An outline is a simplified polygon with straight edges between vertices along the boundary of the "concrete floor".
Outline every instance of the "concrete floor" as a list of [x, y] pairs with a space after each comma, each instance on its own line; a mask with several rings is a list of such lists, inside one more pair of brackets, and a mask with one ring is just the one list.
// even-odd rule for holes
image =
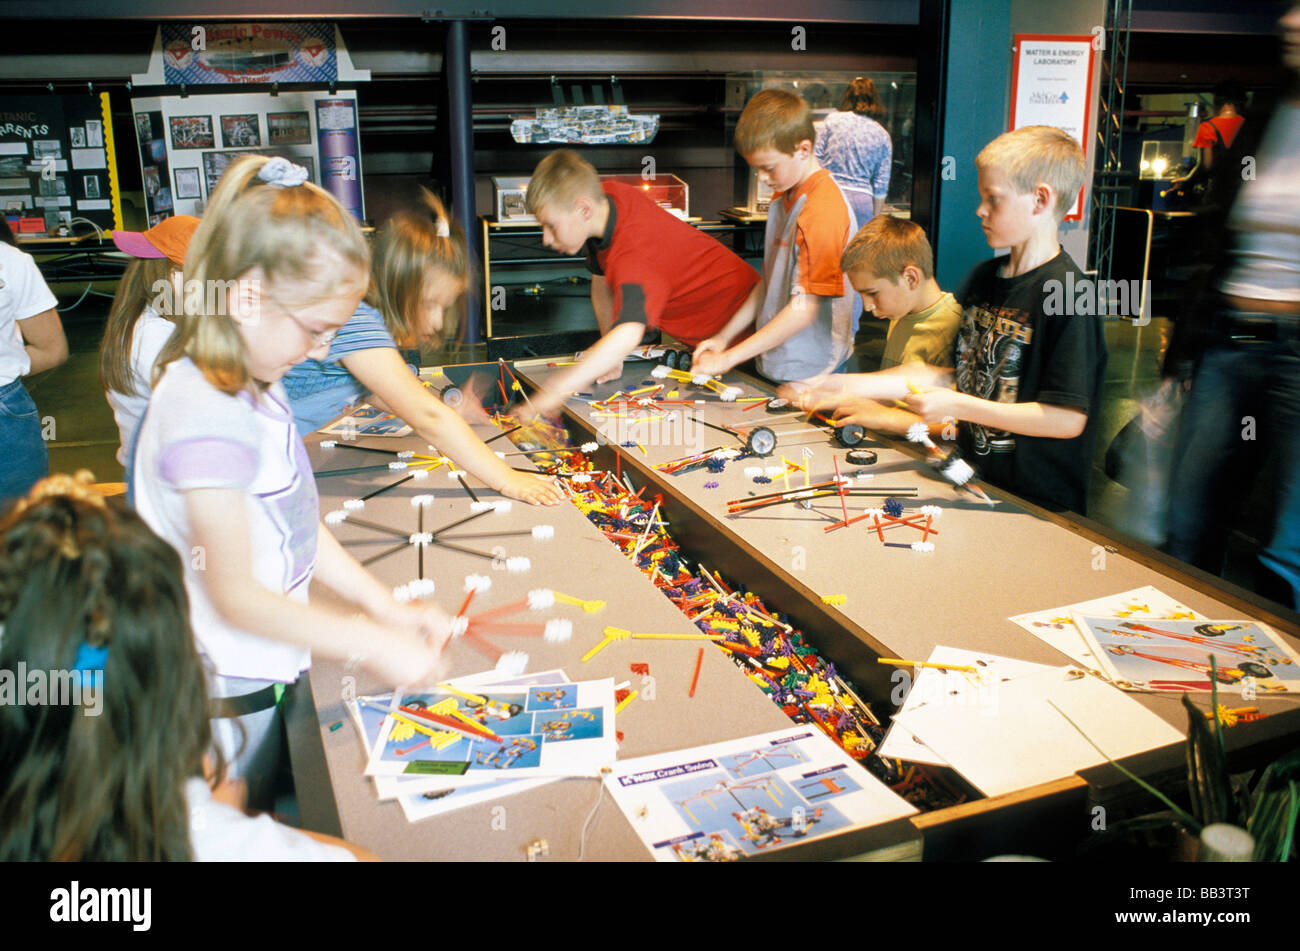
[[[116, 459], [118, 436], [114, 419], [97, 380], [97, 357], [109, 302], [105, 297], [90, 296], [73, 309], [61, 312], [71, 352], [65, 365], [28, 380], [28, 387], [43, 417], [53, 417], [55, 438], [48, 443], [52, 472], [89, 468], [100, 482], [121, 482], [125, 474]], [[1113, 437], [1134, 414], [1138, 399], [1158, 384], [1158, 357], [1168, 322], [1156, 318], [1147, 327], [1136, 328], [1121, 319], [1106, 322], [1109, 360], [1089, 497], [1090, 517], [1121, 532], [1132, 523], [1133, 514], [1125, 511], [1128, 491], [1105, 476], [1100, 463]], [[878, 367], [883, 348], [885, 324], [865, 319], [855, 347], [856, 364], [849, 369], [870, 370]], [[1236, 537], [1226, 577], [1248, 588], [1254, 587], [1251, 533], [1247, 530]], [[453, 354], [429, 354], [425, 362], [473, 362], [484, 359], [485, 348], [460, 348]]]

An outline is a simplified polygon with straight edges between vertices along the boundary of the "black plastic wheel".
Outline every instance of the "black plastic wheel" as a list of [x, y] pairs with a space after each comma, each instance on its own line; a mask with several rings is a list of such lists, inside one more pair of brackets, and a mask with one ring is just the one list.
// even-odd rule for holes
[[746, 449], [751, 453], [758, 456], [769, 456], [775, 450], [777, 443], [777, 437], [774, 431], [766, 427], [757, 427], [749, 433]]
[[876, 463], [878, 459], [877, 452], [867, 449], [851, 449], [846, 454], [846, 460], [850, 465], [857, 466], [868, 466]]
[[1235, 666], [1244, 673], [1253, 677], [1261, 679], [1272, 678], [1274, 675], [1272, 671], [1264, 665], [1253, 661], [1242, 661]]
[[836, 439], [839, 444], [846, 447], [854, 447], [861, 443], [865, 438], [865, 431], [863, 427], [855, 424], [847, 424], [836, 429], [835, 434]]
[[449, 384], [440, 391], [441, 398], [445, 405], [450, 408], [454, 408], [460, 405], [464, 399], [464, 394], [462, 389], [454, 384]]
[[789, 411], [791, 407], [788, 399], [778, 398], [769, 399], [765, 407], [765, 411], [771, 413], [777, 413]]
[[1227, 625], [1212, 623], [1197, 624], [1194, 629], [1196, 633], [1203, 636], [1214, 637], [1221, 636], [1231, 631], [1240, 629], [1240, 625]]
[[693, 355], [691, 351], [683, 351], [678, 352], [677, 365], [680, 370], [686, 371], [690, 371], [693, 361]]
[[662, 364], [672, 369], [677, 369], [679, 365], [678, 362], [678, 351], [671, 349], [667, 349], [661, 357]]

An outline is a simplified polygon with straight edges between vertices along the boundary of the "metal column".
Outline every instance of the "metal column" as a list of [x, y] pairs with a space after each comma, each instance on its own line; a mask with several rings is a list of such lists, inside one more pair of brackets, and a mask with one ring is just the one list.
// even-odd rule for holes
[[1102, 59], [1102, 68], [1095, 158], [1097, 169], [1094, 175], [1091, 205], [1091, 228], [1089, 236], [1089, 259], [1099, 281], [1109, 281], [1111, 274], [1117, 192], [1124, 188], [1119, 183], [1127, 173], [1121, 170], [1121, 151], [1123, 119], [1132, 8], [1132, 0], [1110, 0], [1106, 9], [1105, 35], [1108, 46]]
[[[477, 224], [473, 154], [473, 136], [469, 23], [464, 20], [453, 20], [448, 24], [444, 58], [444, 73], [447, 85], [448, 116], [447, 121], [453, 201], [453, 213], [460, 223], [466, 238], [468, 261], [481, 263], [480, 232]], [[467, 286], [461, 340], [468, 345], [482, 342], [482, 301], [476, 282], [472, 281]]]

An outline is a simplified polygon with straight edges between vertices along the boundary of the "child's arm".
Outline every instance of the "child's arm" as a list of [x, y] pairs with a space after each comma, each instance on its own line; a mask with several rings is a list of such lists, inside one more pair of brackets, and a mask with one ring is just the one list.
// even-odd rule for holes
[[837, 425], [855, 424], [876, 432], [899, 434], [905, 434], [912, 425], [923, 421], [919, 416], [907, 410], [869, 399], [855, 399], [842, 404], [836, 409], [833, 418]]
[[795, 295], [773, 319], [747, 338], [719, 353], [706, 348], [707, 340], [697, 348], [692, 367], [695, 372], [716, 376], [720, 375], [740, 363], [773, 349], [811, 325], [816, 318], [819, 295], [800, 293]]
[[[726, 325], [715, 335], [702, 341], [695, 347], [692, 358], [692, 366], [698, 366], [703, 360], [707, 367], [711, 359], [716, 359], [726, 351], [731, 341], [743, 330], [753, 323], [763, 299], [765, 287], [761, 280], [755, 286], [742, 304], [729, 319]], [[707, 369], [699, 372], [709, 372]]]
[[536, 415], [552, 413], [562, 406], [567, 394], [585, 389], [622, 364], [623, 360], [637, 347], [645, 333], [645, 323], [628, 321], [615, 325], [585, 352], [582, 360], [558, 374], [549, 382], [547, 391], [540, 391], [531, 399], [532, 413], [524, 411], [524, 415]]
[[553, 482], [528, 473], [515, 472], [484, 443], [467, 423], [428, 389], [412, 374], [396, 349], [380, 347], [351, 352], [341, 359], [346, 369], [373, 394], [373, 402], [407, 422], [423, 440], [436, 446], [459, 466], [503, 495], [533, 504], [557, 504], [566, 498]]
[[946, 417], [963, 420], [990, 428], [1033, 437], [1070, 439], [1081, 435], [1087, 423], [1088, 414], [1079, 408], [1039, 402], [1005, 403], [983, 399], [948, 389], [934, 389], [906, 395], [903, 401], [927, 423], [942, 422]]
[[31, 365], [28, 376], [59, 366], [68, 359], [68, 347], [61, 321], [56, 310], [51, 309], [17, 322]]
[[[439, 625], [439, 612], [425, 611], [417, 622], [405, 611], [401, 622], [382, 623], [365, 616], [350, 617], [310, 605], [301, 604], [263, 586], [251, 573], [252, 554], [245, 493], [235, 489], [195, 489], [184, 493], [193, 542], [204, 557], [204, 568], [198, 575], [220, 617], [231, 626], [265, 638], [304, 646], [323, 656], [344, 660], [360, 656], [367, 667], [392, 684], [431, 681], [441, 675], [441, 650], [450, 632], [445, 616]], [[381, 585], [342, 550], [330, 533], [322, 531], [323, 544], [318, 544], [318, 566], [322, 581], [330, 586], [356, 584], [340, 593], [357, 603], [373, 606], [390, 615], [395, 615], [384, 602], [395, 603]], [[346, 566], [339, 555], [356, 565], [355, 571]]]
[[828, 374], [798, 383], [788, 384], [780, 388], [780, 395], [790, 400], [803, 410], [833, 409], [852, 400], [869, 399], [884, 401], [899, 400], [911, 392], [911, 387], [944, 387], [952, 385], [953, 370], [912, 361], [885, 370], [863, 374]]

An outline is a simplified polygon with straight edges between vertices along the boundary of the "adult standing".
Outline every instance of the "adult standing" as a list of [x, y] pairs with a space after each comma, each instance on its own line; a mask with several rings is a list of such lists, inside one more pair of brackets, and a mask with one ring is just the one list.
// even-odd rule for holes
[[19, 249], [7, 224], [0, 219], [0, 322], [0, 442], [5, 448], [5, 461], [0, 467], [0, 507], [27, 492], [34, 483], [48, 474], [48, 454], [43, 439], [37, 409], [23, 383], [24, 377], [58, 366], [67, 359], [68, 349], [62, 325], [56, 310], [57, 301], [46, 285], [32, 257]]
[[1222, 570], [1228, 535], [1251, 479], [1266, 460], [1277, 467], [1269, 510], [1269, 537], [1259, 554], [1260, 562], [1288, 586], [1277, 599], [1300, 602], [1300, 4], [1294, 4], [1281, 21], [1285, 62], [1296, 81], [1267, 124], [1258, 150], [1257, 175], [1251, 180], [1223, 163], [1224, 206], [1230, 208], [1222, 234], [1227, 244], [1210, 277], [1212, 308], [1206, 320], [1179, 321], [1166, 363], [1166, 372], [1181, 378], [1180, 366], [1190, 357], [1197, 360], [1174, 459], [1167, 550], [1175, 556], [1216, 573]]
[[817, 138], [814, 153], [819, 164], [827, 169], [844, 194], [853, 211], [858, 227], [865, 225], [883, 206], [889, 187], [893, 147], [890, 135], [878, 120], [885, 113], [872, 79], [857, 77], [847, 88], [839, 109], [827, 117]]

